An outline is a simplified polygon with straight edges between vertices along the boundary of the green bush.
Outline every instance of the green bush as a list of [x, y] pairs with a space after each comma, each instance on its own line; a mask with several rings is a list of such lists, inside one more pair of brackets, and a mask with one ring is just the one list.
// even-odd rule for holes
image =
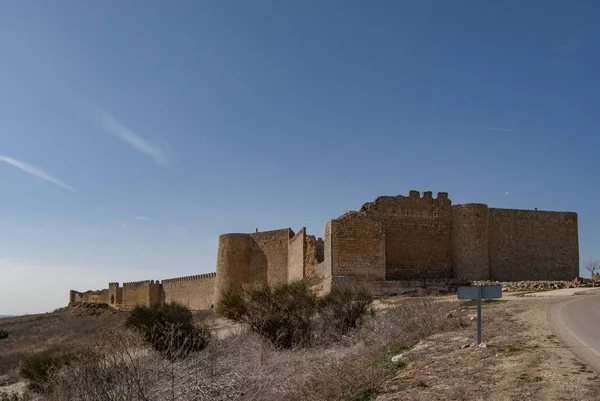
[[58, 353], [54, 351], [46, 351], [34, 354], [28, 357], [23, 360], [20, 369], [20, 374], [24, 379], [28, 380], [28, 388], [35, 392], [42, 393], [47, 390], [49, 381], [54, 373], [70, 363], [73, 358], [68, 354], [62, 353]]
[[349, 285], [332, 288], [331, 292], [324, 297], [321, 301], [321, 313], [326, 329], [335, 335], [340, 336], [347, 334], [350, 330], [355, 329], [362, 321], [367, 316], [373, 314], [372, 305], [373, 298], [364, 287]]
[[9, 334], [6, 330], [0, 329], [0, 340], [8, 338]]
[[171, 360], [188, 357], [190, 353], [199, 351], [205, 348], [210, 339], [210, 331], [205, 327], [196, 327], [193, 323], [192, 313], [186, 306], [176, 303], [172, 303], [161, 306], [148, 307], [144, 306], [136, 306], [130, 313], [125, 324], [140, 331], [148, 343], [164, 357]]
[[217, 310], [223, 316], [234, 321], [246, 323], [254, 331], [265, 337], [275, 346], [279, 348], [291, 348], [297, 346], [307, 346], [311, 344], [315, 326], [315, 318], [318, 312], [319, 301], [306, 281], [299, 281], [291, 284], [280, 285], [272, 287], [264, 283], [245, 286], [240, 290], [233, 290], [223, 293], [217, 305]]

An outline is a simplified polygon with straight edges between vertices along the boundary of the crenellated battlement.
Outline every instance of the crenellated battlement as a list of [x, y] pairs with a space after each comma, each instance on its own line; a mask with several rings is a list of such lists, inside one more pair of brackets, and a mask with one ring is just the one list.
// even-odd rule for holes
[[215, 278], [216, 276], [216, 272], [211, 272], [213, 273], [208, 273], [196, 275], [187, 276], [162, 280], [162, 284], [170, 283], [186, 281], [201, 280], [209, 279], [211, 278]]
[[123, 287], [128, 286], [136, 286], [148, 284], [160, 284], [160, 281], [158, 280], [142, 280], [144, 281], [127, 282], [123, 283]]
[[304, 279], [319, 279], [322, 294], [346, 280], [356, 280], [373, 290], [407, 280], [419, 281], [488, 279], [499, 280], [570, 279], [578, 274], [578, 218], [576, 213], [492, 208], [482, 203], [468, 203], [453, 205], [446, 192], [439, 192], [410, 190], [406, 195], [382, 196], [364, 204], [358, 211], [350, 211], [326, 223], [322, 238], [307, 234], [306, 226], [295, 232], [290, 228], [239, 234], [223, 234], [219, 236], [215, 272], [164, 279], [109, 283], [108, 289], [84, 292], [70, 291], [70, 301], [106, 302], [116, 307], [130, 309], [137, 305], [154, 306], [176, 302], [197, 311], [211, 309], [224, 292], [252, 282], [266, 282], [272, 285], [290, 283]]
[[424, 191], [422, 197], [419, 191], [411, 190], [408, 196], [401, 195], [393, 196], [380, 196], [373, 201], [365, 203], [358, 212], [352, 211], [343, 215], [338, 219], [344, 219], [358, 217], [361, 215], [366, 216], [380, 220], [384, 220], [389, 217], [398, 218], [436, 218], [442, 214], [451, 215], [451, 203], [446, 192], [438, 192], [437, 197], [434, 199], [432, 191]]

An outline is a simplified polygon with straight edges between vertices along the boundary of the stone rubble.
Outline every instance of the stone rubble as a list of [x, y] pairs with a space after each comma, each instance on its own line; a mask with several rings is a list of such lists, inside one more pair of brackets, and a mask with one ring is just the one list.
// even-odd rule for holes
[[544, 291], [569, 288], [589, 287], [593, 287], [593, 282], [588, 279], [578, 280], [580, 281], [524, 281], [508, 282], [486, 281], [474, 281], [470, 284], [475, 286], [479, 285], [502, 285], [502, 292], [540, 291]]

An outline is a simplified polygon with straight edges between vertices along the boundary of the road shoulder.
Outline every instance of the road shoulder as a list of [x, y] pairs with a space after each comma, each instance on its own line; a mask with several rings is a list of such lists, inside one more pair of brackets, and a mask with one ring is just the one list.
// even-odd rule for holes
[[563, 345], [553, 331], [547, 317], [549, 310], [565, 298], [543, 298], [511, 297], [508, 302], [483, 306], [483, 338], [487, 348], [469, 346], [475, 339], [476, 321], [471, 320], [475, 312], [474, 308], [460, 307], [458, 302], [456, 312], [447, 318], [459, 320], [461, 330], [439, 334], [423, 341], [418, 351], [414, 352], [407, 366], [385, 385], [378, 396], [377, 401], [406, 400], [432, 401], [438, 400], [596, 400], [600, 391], [600, 377], [573, 353], [571, 349]]

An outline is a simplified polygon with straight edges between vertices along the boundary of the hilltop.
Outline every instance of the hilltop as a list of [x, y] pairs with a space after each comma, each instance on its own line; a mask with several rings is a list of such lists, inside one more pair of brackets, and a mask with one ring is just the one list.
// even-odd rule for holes
[[29, 315], [3, 318], [0, 324], [0, 328], [6, 330], [9, 334], [8, 338], [0, 341], [0, 386], [11, 384], [18, 380], [16, 369], [21, 359], [28, 355], [39, 351], [52, 350], [72, 349], [94, 340], [102, 328], [116, 327], [122, 325], [127, 314], [113, 309], [101, 308], [69, 307], [60, 309], [51, 313]]

